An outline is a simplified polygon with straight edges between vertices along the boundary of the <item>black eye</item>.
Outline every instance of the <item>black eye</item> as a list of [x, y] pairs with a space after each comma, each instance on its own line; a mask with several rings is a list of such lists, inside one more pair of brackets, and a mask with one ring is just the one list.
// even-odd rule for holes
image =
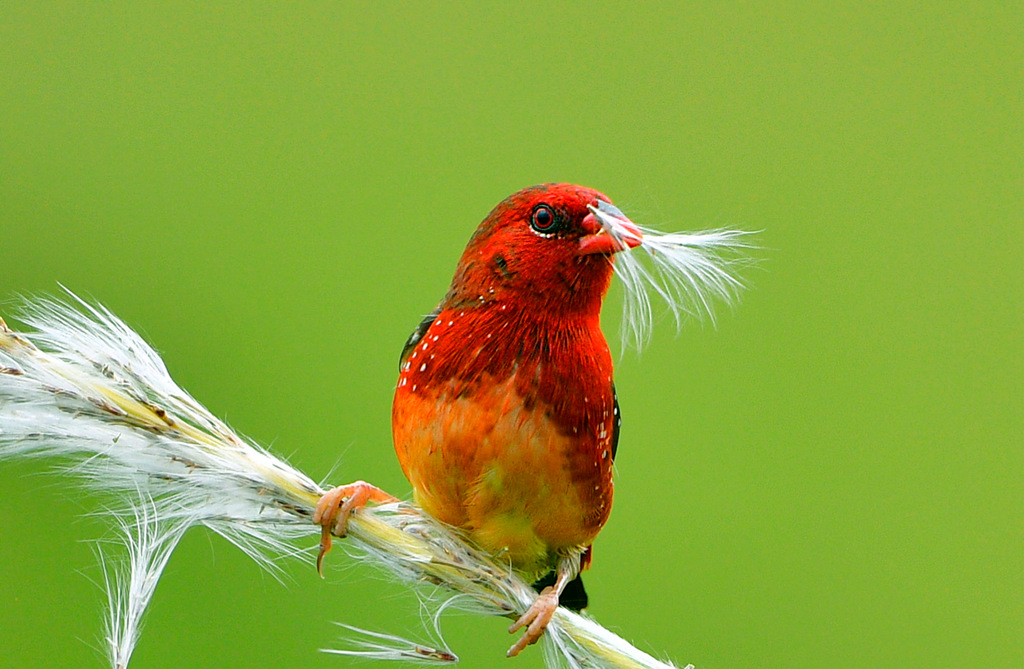
[[531, 220], [531, 225], [534, 230], [542, 234], [549, 234], [555, 232], [558, 226], [557, 218], [551, 208], [545, 204], [541, 204], [534, 209]]

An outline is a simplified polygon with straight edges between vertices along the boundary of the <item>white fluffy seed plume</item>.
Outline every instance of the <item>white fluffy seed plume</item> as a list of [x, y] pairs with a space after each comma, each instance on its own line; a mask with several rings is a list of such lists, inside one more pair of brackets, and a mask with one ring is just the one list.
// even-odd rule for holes
[[[600, 200], [597, 206], [589, 209], [600, 221], [605, 232], [617, 240], [624, 251], [613, 255], [614, 271], [624, 285], [623, 316], [621, 330], [623, 348], [632, 347], [639, 350], [648, 342], [654, 321], [654, 311], [651, 301], [651, 293], [661, 298], [679, 328], [685, 316], [715, 320], [714, 303], [718, 301], [728, 304], [733, 303], [744, 286], [737, 272], [754, 261], [746, 254], [757, 247], [749, 241], [751, 232], [723, 229], [692, 233], [685, 232], [667, 233], [633, 223], [615, 206]], [[630, 228], [638, 229], [641, 233], [638, 250], [625, 250], [636, 243], [637, 237]]]
[[[0, 459], [40, 457], [56, 459], [66, 474], [80, 480], [110, 507], [122, 555], [113, 555], [109, 541], [100, 548], [110, 603], [105, 641], [112, 668], [126, 669], [138, 640], [144, 615], [160, 576], [184, 532], [198, 524], [219, 533], [273, 573], [280, 572], [282, 558], [303, 557], [308, 563], [312, 546], [297, 543], [321, 531], [310, 519], [323, 489], [310, 478], [260, 446], [243, 439], [175, 384], [158, 355], [143, 339], [110, 312], [70, 295], [70, 304], [53, 299], [30, 300], [20, 318], [28, 330], [15, 333], [0, 319]], [[401, 502], [359, 510], [350, 521], [348, 538], [343, 541], [349, 552], [411, 584], [430, 583], [432, 592], [448, 592], [451, 605], [478, 613], [518, 618], [537, 597], [531, 586], [490, 556], [473, 548], [456, 531], [431, 519], [410, 504]], [[549, 667], [667, 668], [673, 666], [642, 652], [586, 616], [558, 608], [541, 642]], [[392, 635], [350, 628], [349, 648], [330, 651], [364, 658], [444, 663], [458, 661], [450, 649], [417, 644]], [[445, 601], [428, 599], [435, 607], [434, 628]]]

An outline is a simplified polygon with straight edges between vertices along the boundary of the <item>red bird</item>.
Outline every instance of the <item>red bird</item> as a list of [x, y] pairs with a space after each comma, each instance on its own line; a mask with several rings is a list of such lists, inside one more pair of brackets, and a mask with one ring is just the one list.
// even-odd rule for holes
[[[621, 425], [609, 349], [600, 328], [600, 309], [612, 277], [614, 253], [640, 244], [643, 233], [624, 217], [617, 217], [618, 236], [607, 233], [597, 213], [614, 209], [605, 194], [570, 184], [547, 184], [521, 190], [495, 207], [472, 236], [459, 262], [449, 290], [437, 308], [426, 317], [404, 345], [391, 423], [396, 453], [421, 508], [439, 520], [465, 530], [478, 545], [508, 561], [529, 580], [548, 578], [535, 603], [509, 630], [528, 629], [507, 654], [514, 655], [539, 639], [564, 594], [567, 604], [580, 609], [586, 602], [578, 574], [589, 565], [591, 545], [609, 516], [613, 494], [612, 467]], [[324, 525], [324, 540], [329, 547], [330, 531], [343, 536], [350, 510], [370, 501], [391, 501], [391, 496], [363, 482], [332, 490], [323, 497], [314, 520]]]

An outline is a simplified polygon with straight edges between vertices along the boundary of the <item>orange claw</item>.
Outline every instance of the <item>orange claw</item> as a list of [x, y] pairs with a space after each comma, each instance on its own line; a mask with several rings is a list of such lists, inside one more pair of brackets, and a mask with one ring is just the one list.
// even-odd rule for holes
[[321, 495], [312, 519], [315, 524], [322, 525], [322, 533], [317, 562], [317, 571], [322, 576], [322, 559], [331, 548], [332, 544], [331, 535], [346, 537], [349, 518], [352, 512], [372, 501], [376, 503], [386, 503], [398, 501], [395, 497], [372, 485], [362, 481], [357, 481], [349, 484], [336, 487]]
[[527, 627], [526, 632], [507, 652], [506, 657], [513, 657], [517, 655], [529, 645], [536, 643], [542, 636], [555, 611], [559, 605], [559, 593], [554, 586], [548, 586], [540, 593], [531, 606], [509, 629], [510, 635], [523, 627]]

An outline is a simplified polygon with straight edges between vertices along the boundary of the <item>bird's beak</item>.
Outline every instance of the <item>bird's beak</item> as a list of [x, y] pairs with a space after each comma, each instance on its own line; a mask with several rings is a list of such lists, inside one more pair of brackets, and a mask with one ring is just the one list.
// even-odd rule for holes
[[639, 246], [643, 240], [643, 232], [615, 206], [607, 202], [599, 200], [597, 206], [587, 205], [590, 212], [581, 222], [586, 233], [580, 240], [579, 254], [583, 255], [594, 254], [611, 254]]

